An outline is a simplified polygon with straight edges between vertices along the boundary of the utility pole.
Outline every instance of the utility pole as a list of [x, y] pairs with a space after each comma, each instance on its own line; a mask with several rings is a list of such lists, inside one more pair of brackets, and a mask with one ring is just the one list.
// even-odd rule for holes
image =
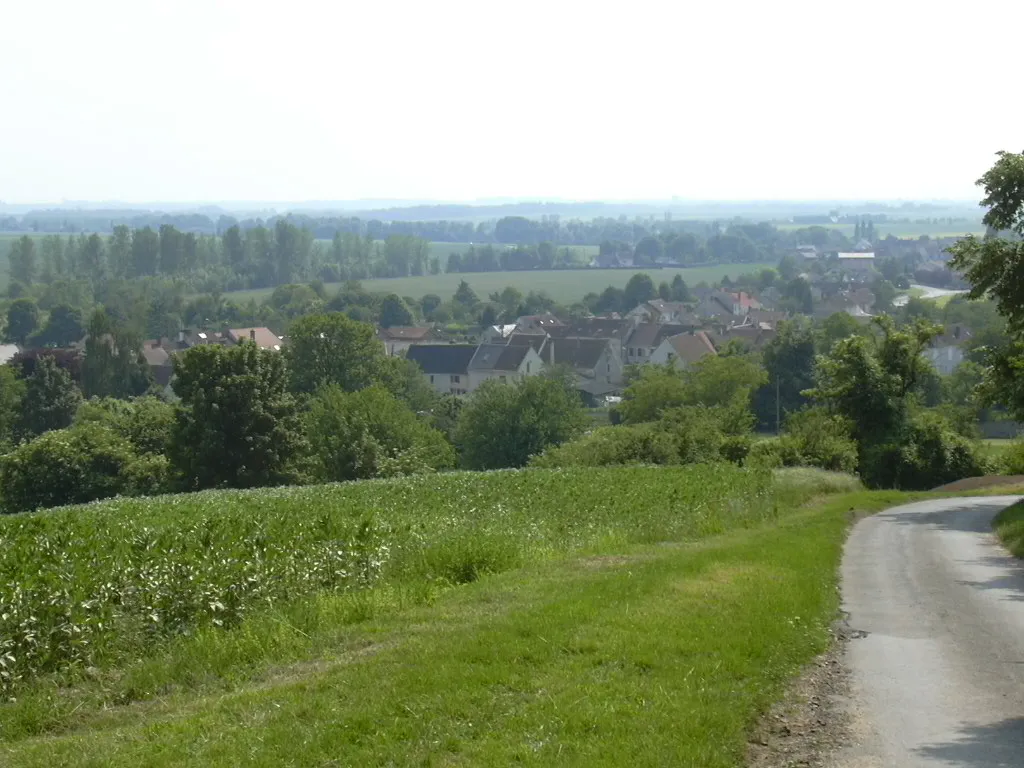
[[780, 383], [777, 373], [776, 375], [776, 413], [776, 435], [780, 435]]

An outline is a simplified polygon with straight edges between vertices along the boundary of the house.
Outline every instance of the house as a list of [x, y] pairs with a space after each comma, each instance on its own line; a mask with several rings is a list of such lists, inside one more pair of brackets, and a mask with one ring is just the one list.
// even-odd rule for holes
[[663, 339], [650, 358], [651, 363], [662, 364], [671, 362], [685, 368], [697, 362], [707, 355], [713, 355], [717, 354], [715, 347], [707, 333], [703, 331], [697, 331], [677, 334]]
[[640, 321], [652, 323], [672, 323], [700, 327], [700, 321], [687, 304], [659, 299], [653, 299], [639, 305], [628, 313], [628, 317], [636, 318]]
[[510, 336], [516, 332], [517, 325], [513, 324], [503, 324], [487, 326], [481, 331], [480, 338], [482, 343], [500, 343], [507, 340]]
[[603, 268], [607, 269], [614, 268], [628, 268], [634, 266], [634, 256], [629, 253], [599, 253], [593, 257], [589, 265], [592, 268]]
[[628, 338], [625, 347], [622, 361], [624, 365], [633, 364], [643, 364], [649, 362], [652, 354], [665, 338], [694, 330], [691, 326], [668, 324], [661, 325], [650, 323], [642, 323], [635, 328]]
[[163, 339], [144, 340], [141, 352], [157, 384], [164, 388], [169, 385], [173, 372], [172, 355], [176, 348]]
[[943, 375], [949, 375], [965, 360], [965, 346], [972, 337], [971, 331], [964, 326], [957, 324], [947, 327], [942, 335], [934, 339], [928, 349], [924, 350], [923, 354], [932, 362], [938, 372]]
[[406, 358], [418, 364], [423, 371], [424, 375], [436, 392], [443, 394], [466, 395], [470, 390], [469, 364], [478, 349], [474, 344], [425, 344], [410, 346], [406, 352]]
[[388, 328], [377, 328], [377, 337], [384, 346], [386, 355], [391, 356], [404, 354], [412, 344], [421, 344], [440, 341], [432, 327], [419, 327], [393, 326]]
[[616, 347], [610, 339], [572, 337], [568, 338], [550, 338], [541, 350], [542, 358], [547, 366], [568, 366], [575, 375], [578, 389], [592, 398], [596, 398], [618, 389], [623, 382], [623, 363]]
[[816, 260], [819, 256], [818, 249], [813, 245], [798, 245], [796, 249], [796, 256], [805, 260]]
[[545, 331], [549, 328], [563, 326], [564, 324], [558, 317], [550, 313], [522, 316], [516, 320], [517, 331], [531, 333]]
[[746, 350], [759, 350], [776, 336], [777, 331], [766, 324], [747, 323], [746, 324], [729, 327], [716, 332], [706, 332], [715, 348], [719, 350], [734, 341], [739, 341]]
[[626, 341], [641, 319], [637, 317], [618, 318], [606, 317], [595, 317], [576, 321], [564, 327], [548, 329], [548, 335], [554, 338], [569, 338], [604, 339], [609, 341], [613, 354], [617, 355], [621, 361], [623, 357], [623, 349]]
[[744, 317], [745, 322], [757, 324], [766, 324], [772, 328], [776, 328], [780, 322], [785, 321], [788, 317], [788, 313], [784, 312], [764, 309], [753, 309]]
[[544, 367], [544, 362], [536, 350], [529, 344], [480, 344], [468, 365], [469, 381], [469, 392], [475, 391], [483, 382], [493, 379], [509, 383], [517, 381], [527, 376], [540, 374]]
[[749, 293], [741, 291], [737, 292], [730, 292], [718, 290], [713, 292], [698, 304], [696, 312], [697, 316], [706, 319], [720, 318], [729, 315], [741, 317], [746, 315], [752, 309], [761, 309], [761, 303]]
[[0, 344], [0, 365], [8, 363], [21, 351], [18, 345], [14, 344]]
[[266, 327], [250, 328], [228, 329], [223, 335], [228, 341], [238, 344], [246, 340], [256, 343], [262, 349], [267, 349], [276, 351], [280, 351], [283, 345], [282, 340], [275, 334]]
[[841, 252], [837, 253], [838, 263], [840, 269], [850, 273], [858, 273], [869, 272], [874, 269], [875, 259], [875, 252]]

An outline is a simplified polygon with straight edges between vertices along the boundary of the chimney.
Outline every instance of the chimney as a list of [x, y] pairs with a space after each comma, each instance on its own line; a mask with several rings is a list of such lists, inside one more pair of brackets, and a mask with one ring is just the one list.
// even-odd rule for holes
[[249, 331], [249, 337], [252, 342], [256, 342], [256, 329], [252, 327]]

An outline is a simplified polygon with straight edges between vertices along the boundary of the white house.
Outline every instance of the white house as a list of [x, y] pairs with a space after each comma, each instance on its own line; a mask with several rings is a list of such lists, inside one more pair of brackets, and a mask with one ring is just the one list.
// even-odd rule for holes
[[623, 365], [648, 363], [653, 353], [665, 338], [692, 331], [692, 326], [672, 324], [661, 325], [649, 323], [642, 323], [635, 328], [629, 336], [623, 349]]
[[874, 269], [875, 259], [875, 252], [839, 252], [837, 255], [840, 269], [850, 272], [866, 272]]
[[662, 324], [668, 323], [699, 326], [700, 322], [686, 304], [681, 302], [667, 301], [660, 299], [653, 299], [639, 305], [628, 313], [627, 317], [636, 318], [642, 322]]
[[406, 353], [406, 358], [418, 364], [423, 371], [425, 377], [434, 389], [440, 394], [465, 395], [471, 391], [469, 365], [478, 348], [471, 344], [427, 344], [410, 346]]
[[469, 382], [469, 392], [475, 391], [484, 381], [495, 379], [509, 383], [517, 381], [524, 377], [541, 373], [545, 363], [535, 349], [529, 344], [520, 345], [514, 344], [480, 344], [468, 364]]
[[934, 364], [937, 371], [943, 375], [950, 375], [965, 359], [964, 345], [973, 337], [971, 331], [965, 327], [958, 324], [947, 328], [944, 334], [933, 340], [931, 346], [922, 353]]

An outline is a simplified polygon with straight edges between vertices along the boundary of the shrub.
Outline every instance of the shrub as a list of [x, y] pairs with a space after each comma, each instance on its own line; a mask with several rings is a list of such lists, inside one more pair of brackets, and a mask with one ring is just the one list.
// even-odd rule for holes
[[454, 450], [442, 433], [427, 424], [382, 386], [375, 386], [348, 394], [335, 384], [322, 389], [314, 398], [307, 416], [307, 431], [317, 464], [316, 474], [321, 480], [339, 481], [419, 473], [453, 467], [455, 462]]
[[79, 407], [74, 420], [75, 425], [90, 423], [103, 425], [130, 441], [140, 454], [165, 454], [169, 445], [174, 423], [174, 407], [157, 397], [140, 397], [130, 400], [107, 398], [93, 398], [82, 403]]
[[857, 464], [857, 447], [851, 436], [851, 425], [843, 417], [831, 414], [820, 408], [811, 408], [790, 415], [787, 419], [784, 434], [779, 441], [779, 452], [783, 466], [810, 466], [832, 471], [849, 473], [855, 471]]
[[720, 454], [723, 459], [738, 464], [742, 465], [745, 461], [753, 445], [753, 439], [748, 435], [729, 435], [723, 438], [720, 448]]
[[911, 421], [899, 439], [864, 448], [861, 453], [860, 468], [862, 477], [869, 486], [908, 489], [931, 489], [967, 477], [983, 475], [987, 468], [971, 443], [952, 429], [945, 421], [933, 414], [924, 414]]
[[784, 466], [783, 459], [780, 450], [779, 441], [773, 440], [763, 440], [753, 444], [745, 460], [745, 465], [752, 468], [763, 469], [776, 469]]
[[1024, 474], [1024, 440], [1017, 439], [1004, 448], [998, 458], [998, 468], [1001, 473], [1008, 475], [1019, 475]]
[[89, 423], [67, 429], [50, 431], [0, 458], [0, 482], [4, 511], [8, 513], [91, 501], [118, 495], [125, 487], [125, 471], [136, 457], [129, 442], [106, 427]]
[[531, 466], [551, 468], [577, 466], [603, 466], [637, 464], [672, 465], [681, 463], [678, 440], [671, 434], [652, 425], [601, 427], [575, 441], [551, 448], [531, 460]]

